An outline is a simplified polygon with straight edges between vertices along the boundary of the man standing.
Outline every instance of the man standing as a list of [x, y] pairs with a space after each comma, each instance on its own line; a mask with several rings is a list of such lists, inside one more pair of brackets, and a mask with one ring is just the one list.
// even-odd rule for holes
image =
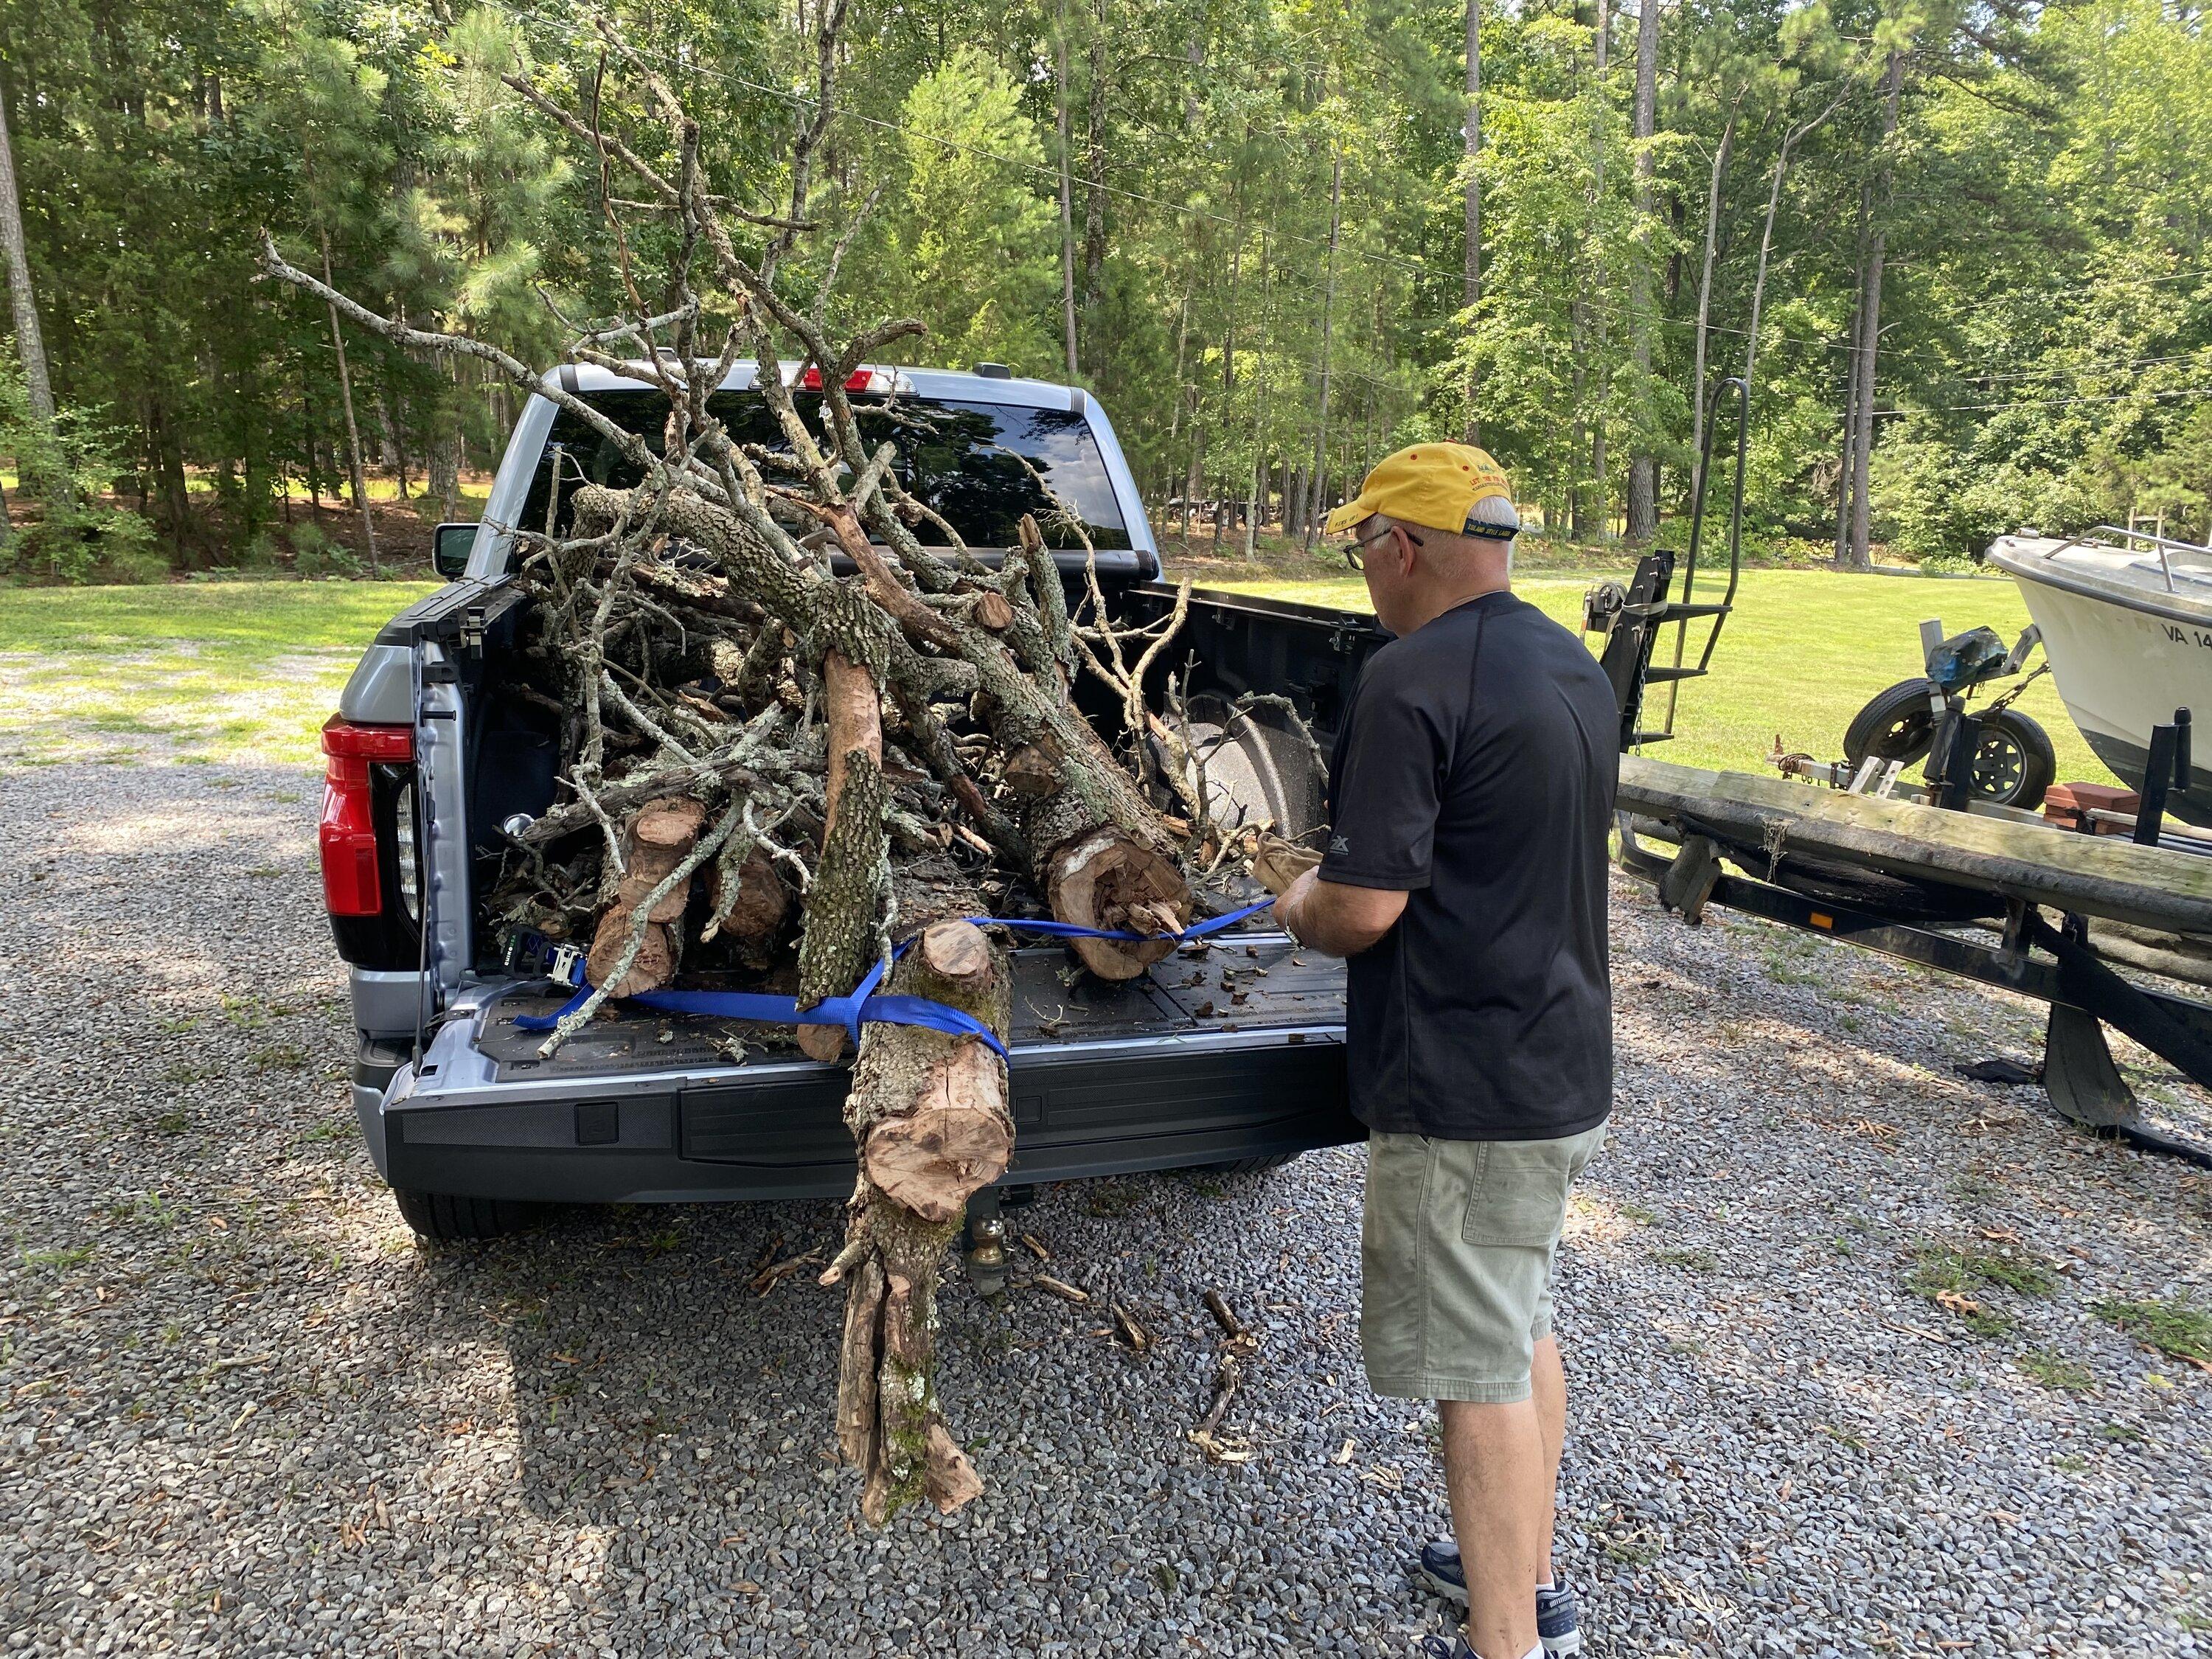
[[1552, 1272], [1571, 1183], [1601, 1142], [1612, 1098], [1607, 848], [1617, 775], [1617, 716], [1607, 681], [1577, 639], [1509, 592], [1515, 514], [1504, 475], [1483, 450], [1440, 442], [1413, 446], [1384, 459], [1327, 526], [1354, 531], [1349, 560], [1364, 572], [1379, 623], [1395, 636], [1364, 668], [1330, 763], [1330, 850], [1280, 896], [1277, 918], [1303, 944], [1349, 958], [1347, 1041], [1352, 1109], [1371, 1132], [1363, 1230], [1362, 1350], [1370, 1385], [1382, 1395], [1437, 1401], [1455, 1538], [1425, 1547], [1419, 1569], [1433, 1585], [1468, 1607], [1461, 1637], [1426, 1638], [1435, 1659], [1540, 1659], [1580, 1650], [1574, 1598], [1551, 1572], [1554, 1502], [1565, 1423], [1565, 1379], [1552, 1325]]

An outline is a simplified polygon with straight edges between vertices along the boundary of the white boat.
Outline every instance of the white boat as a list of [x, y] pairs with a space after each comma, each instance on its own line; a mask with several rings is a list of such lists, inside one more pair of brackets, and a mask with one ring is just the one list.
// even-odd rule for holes
[[[2212, 723], [2212, 549], [2132, 531], [2101, 526], [2079, 536], [2057, 539], [2026, 532], [1999, 538], [1988, 550], [1986, 560], [2014, 578], [2038, 627], [2061, 699], [2094, 751], [2132, 788], [2142, 787], [2152, 727], [2172, 722], [2177, 708], [2190, 708], [2197, 723]], [[2212, 823], [2212, 741], [2196, 739], [2187, 788], [2169, 798], [2169, 811], [2192, 823]]]

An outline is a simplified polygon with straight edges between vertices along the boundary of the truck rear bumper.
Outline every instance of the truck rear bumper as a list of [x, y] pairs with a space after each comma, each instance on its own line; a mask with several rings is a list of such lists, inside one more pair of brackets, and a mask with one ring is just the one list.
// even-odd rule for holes
[[[664, 1202], [846, 1196], [854, 1181], [851, 1143], [842, 1121], [846, 1068], [808, 1062], [775, 1062], [701, 1074], [647, 1074], [572, 1085], [417, 1091], [412, 1066], [402, 1066], [384, 1094], [357, 1084], [356, 1107], [380, 1172], [395, 1187], [477, 1197], [574, 1202]], [[1364, 1137], [1348, 1110], [1340, 1030], [1236, 1031], [1015, 1049], [1011, 1070], [1017, 1151], [1005, 1181], [1024, 1184], [1287, 1155]], [[440, 1061], [435, 1044], [422, 1061], [432, 1085]]]

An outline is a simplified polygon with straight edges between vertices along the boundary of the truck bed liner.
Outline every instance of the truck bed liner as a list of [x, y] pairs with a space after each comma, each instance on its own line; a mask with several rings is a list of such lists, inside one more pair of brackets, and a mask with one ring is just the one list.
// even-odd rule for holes
[[[1065, 981], [1072, 958], [1059, 946], [1029, 947], [1015, 951], [1015, 988], [1009, 1046], [1018, 1068], [1024, 1050], [1055, 1049], [1087, 1042], [1219, 1030], [1338, 1025], [1343, 1018], [1344, 975], [1341, 963], [1299, 949], [1281, 933], [1227, 934], [1203, 947], [1186, 947], [1137, 980], [1115, 984], [1086, 975]], [[729, 1064], [734, 1038], [751, 1058], [787, 1060], [798, 1057], [789, 1028], [617, 1007], [573, 1036], [550, 1061], [538, 1058], [544, 1034], [517, 1029], [517, 1018], [549, 1013], [565, 999], [548, 994], [512, 994], [501, 998], [489, 1011], [475, 1047], [494, 1066], [497, 1082], [589, 1078], [652, 1069], [692, 1070]]]

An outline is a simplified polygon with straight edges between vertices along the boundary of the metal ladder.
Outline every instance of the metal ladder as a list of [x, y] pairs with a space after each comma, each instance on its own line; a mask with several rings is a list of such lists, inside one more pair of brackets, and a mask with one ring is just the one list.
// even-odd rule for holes
[[[1748, 425], [1748, 391], [1743, 379], [1729, 376], [1717, 386], [1709, 410], [1693, 495], [1692, 520], [1686, 556], [1662, 549], [1644, 556], [1626, 587], [1611, 581], [1593, 589], [1585, 600], [1584, 629], [1607, 635], [1600, 661], [1612, 684], [1621, 720], [1620, 743], [1624, 750], [1673, 738], [1680, 684], [1706, 675], [1723, 624], [1732, 611], [1740, 578], [1741, 520]], [[1737, 426], [1728, 542], [1728, 579], [1719, 600], [1701, 602], [1693, 598], [1701, 550], [1714, 436], [1722, 399], [1733, 390], [1738, 404]], [[1646, 690], [1656, 684], [1668, 688], [1664, 718], [1652, 728], [1642, 725]], [[1651, 662], [1662, 630], [1671, 624], [1675, 629], [1671, 663]], [[1711, 623], [1692, 662], [1687, 646], [1688, 628], [1698, 621]], [[1681, 570], [1680, 597], [1671, 597], [1678, 561]]]

